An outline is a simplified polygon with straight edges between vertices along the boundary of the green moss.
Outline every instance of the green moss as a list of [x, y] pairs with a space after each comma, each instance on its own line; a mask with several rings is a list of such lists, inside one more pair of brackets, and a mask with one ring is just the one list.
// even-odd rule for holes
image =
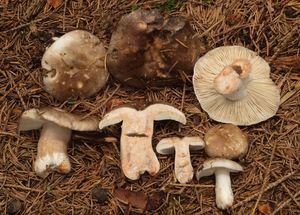
[[167, 0], [167, 2], [159, 7], [160, 11], [163, 12], [170, 12], [174, 11], [177, 7], [178, 9], [179, 4], [178, 6], [178, 1], [176, 0]]

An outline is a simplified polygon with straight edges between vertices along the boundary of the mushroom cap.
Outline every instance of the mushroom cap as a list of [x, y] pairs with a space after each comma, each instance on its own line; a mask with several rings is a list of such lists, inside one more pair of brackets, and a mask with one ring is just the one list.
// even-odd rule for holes
[[191, 150], [199, 150], [203, 148], [205, 144], [202, 138], [198, 137], [185, 137], [181, 138], [177, 137], [172, 137], [168, 138], [165, 138], [161, 140], [160, 141], [157, 145], [156, 148], [156, 150], [158, 153], [166, 155], [167, 154], [173, 154], [175, 151], [176, 144], [183, 144], [187, 146]]
[[243, 171], [243, 167], [239, 164], [233, 161], [227, 159], [219, 158], [212, 158], [214, 159], [209, 159], [204, 162], [203, 165], [203, 169], [198, 171], [196, 174], [197, 180], [198, 180], [202, 177], [210, 176], [210, 175], [214, 174], [216, 170], [222, 168], [222, 169], [226, 169], [230, 172], [236, 172]]
[[84, 98], [92, 96], [96, 93], [105, 85], [108, 78], [108, 73], [105, 68], [105, 59], [106, 51], [104, 46], [96, 36], [88, 32], [80, 30], [75, 30], [65, 34], [56, 40], [50, 47], [46, 49], [41, 62], [43, 68], [49, 72], [47, 74], [43, 79], [46, 91], [58, 99], [62, 100], [79, 97]]
[[[270, 67], [266, 61], [254, 52], [244, 47], [238, 46], [222, 46], [214, 49], [208, 52], [197, 61], [194, 67], [193, 84], [196, 96], [201, 106], [213, 120], [225, 123], [231, 123], [237, 125], [250, 125], [258, 123], [267, 119], [275, 115], [279, 107], [280, 101], [280, 91], [279, 89], [270, 78]], [[227, 66], [240, 59], [250, 60], [251, 70], [246, 84], [246, 88], [248, 95], [242, 99], [234, 101], [228, 99], [221, 94], [218, 93], [214, 87], [213, 83], [217, 75]]]
[[[114, 109], [107, 113], [104, 117], [100, 122], [99, 125], [99, 129], [103, 129], [105, 127], [122, 122], [124, 120], [132, 121], [130, 120], [135, 118], [139, 112], [143, 112], [143, 113], [147, 119], [148, 120], [160, 121], [161, 120], [173, 120], [179, 122], [183, 124], [186, 124], [186, 118], [183, 112], [172, 106], [172, 105], [160, 103], [155, 103], [150, 105], [143, 109], [138, 109], [138, 110], [130, 105], [124, 105]], [[135, 126], [139, 127], [139, 124]]]
[[122, 17], [118, 24], [115, 32], [113, 32], [108, 50], [107, 61], [108, 71], [120, 82], [133, 87], [144, 88], [147, 86], [162, 86], [180, 84], [180, 73], [184, 72], [188, 74], [192, 74], [194, 64], [198, 58], [201, 52], [205, 51], [204, 47], [201, 43], [200, 40], [192, 36], [195, 34], [192, 28], [186, 20], [182, 17], [171, 17], [164, 19], [159, 10], [145, 10], [139, 9], [128, 14]]
[[248, 145], [249, 145], [247, 136], [236, 126], [232, 124], [225, 124], [221, 125], [218, 125], [208, 130], [205, 135], [205, 144], [206, 142], [205, 150], [207, 154], [211, 157], [220, 157], [229, 159], [233, 159], [241, 157], [245, 155], [248, 149]]
[[100, 121], [95, 118], [91, 117], [84, 119], [80, 116], [70, 113], [64, 111], [58, 108], [50, 107], [45, 108], [37, 109], [31, 109], [24, 111], [20, 119], [19, 124], [19, 128], [18, 126], [19, 131], [26, 131], [36, 129], [40, 129], [43, 125], [43, 124], [47, 122], [51, 122], [56, 124], [62, 127], [68, 128], [72, 130], [83, 131], [93, 131], [98, 130], [98, 125]]

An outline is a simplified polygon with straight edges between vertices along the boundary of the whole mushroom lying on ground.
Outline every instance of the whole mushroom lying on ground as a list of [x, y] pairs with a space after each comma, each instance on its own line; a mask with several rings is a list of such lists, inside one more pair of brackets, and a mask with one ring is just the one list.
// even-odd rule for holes
[[125, 84], [130, 86], [143, 88], [149, 86], [163, 86], [180, 83], [181, 73], [192, 74], [194, 64], [200, 55], [206, 50], [198, 38], [194, 37], [195, 33], [185, 18], [181, 17], [169, 17], [164, 19], [159, 10], [145, 10], [139, 9], [128, 14], [122, 17], [112, 35], [108, 50], [107, 61], [108, 70], [116, 79]]
[[88, 32], [80, 30], [75, 30], [64, 34], [61, 38], [56, 38], [54, 43], [50, 47], [46, 49], [42, 59], [42, 66], [47, 72], [46, 76], [43, 79], [46, 90], [48, 92], [56, 98], [60, 100], [73, 99], [79, 97], [84, 98], [89, 97], [95, 94], [105, 85], [108, 78], [108, 73], [105, 68], [105, 59], [106, 51], [104, 46], [96, 36]]
[[161, 140], [160, 141], [157, 145], [156, 147], [156, 151], [161, 154], [171, 154], [175, 152], [175, 173], [177, 180], [181, 183], [186, 183], [190, 181], [193, 177], [194, 174], [193, 169], [191, 162], [190, 155], [190, 150], [199, 150], [203, 148], [205, 144], [202, 138], [198, 137], [186, 137], [182, 138], [176, 137], [172, 137], [170, 138], [165, 138]]
[[163, 120], [173, 120], [185, 124], [186, 120], [185, 115], [177, 109], [169, 105], [163, 104], [153, 104], [142, 110], [137, 110], [132, 107], [120, 107], [106, 114], [99, 124], [99, 128], [102, 129], [105, 127], [122, 122], [122, 130], [120, 144], [121, 161], [122, 169], [126, 177], [133, 180], [138, 179], [146, 170], [151, 175], [155, 175], [158, 173], [160, 166], [159, 162], [152, 148], [152, 140], [154, 121]]
[[230, 159], [240, 158], [245, 155], [248, 149], [248, 140], [246, 136], [237, 126], [230, 124], [225, 124], [221, 125], [218, 125], [208, 130], [208, 131], [205, 135], [205, 149], [208, 155], [214, 158], [205, 161], [203, 165], [203, 169], [198, 171], [196, 175], [198, 180], [202, 177], [209, 176], [215, 174], [216, 182], [215, 190], [217, 207], [221, 209], [226, 209], [232, 206], [234, 198], [231, 186], [230, 172], [236, 172], [243, 171], [243, 167], [239, 164], [233, 161], [229, 160]]
[[270, 78], [270, 67], [266, 61], [254, 52], [244, 47], [238, 46], [225, 46], [216, 48], [208, 52], [196, 62], [194, 67], [193, 84], [195, 93], [202, 107], [208, 114], [211, 118], [219, 122], [230, 123], [237, 125], [252, 125], [268, 119], [276, 114], [280, 103], [280, 90]]
[[71, 166], [67, 152], [67, 146], [70, 139], [72, 130], [83, 131], [94, 131], [98, 129], [99, 120], [92, 118], [88, 118], [81, 120], [81, 117], [74, 114], [69, 113], [57, 108], [42, 108], [40, 109], [31, 109], [23, 112], [19, 122], [19, 131], [25, 131], [42, 128], [37, 149], [37, 156], [34, 165], [34, 169], [37, 174], [43, 178], [47, 177], [50, 172], [54, 170], [60, 173], [67, 173], [71, 170]]

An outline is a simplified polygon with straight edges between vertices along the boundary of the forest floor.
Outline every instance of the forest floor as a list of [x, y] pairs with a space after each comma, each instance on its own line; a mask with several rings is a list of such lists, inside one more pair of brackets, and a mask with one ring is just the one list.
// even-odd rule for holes
[[[271, 214], [300, 215], [300, 94], [299, 90], [300, 72], [300, 1], [224, 0], [189, 0], [185, 1], [165, 0], [140, 1], [136, 0], [101, 0], [95, 1], [29, 0], [19, 1], [0, 0], [0, 214], [5, 214], [12, 204], [18, 202], [22, 205], [19, 214], [118, 214], [127, 213], [114, 196], [114, 189], [120, 187], [130, 190], [144, 192], [147, 196], [159, 191], [164, 192], [163, 203], [158, 209], [145, 211], [145, 214]], [[189, 184], [183, 185], [176, 182], [174, 175], [174, 156], [157, 155], [161, 163], [161, 170], [155, 178], [145, 173], [139, 180], [133, 181], [126, 179], [120, 167], [120, 151], [119, 142], [113, 143], [101, 142], [101, 137], [110, 136], [119, 139], [121, 130], [119, 125], [113, 126], [102, 132], [79, 133], [74, 132], [68, 150], [72, 165], [72, 171], [66, 175], [54, 173], [43, 179], [36, 175], [32, 167], [36, 154], [39, 131], [17, 133], [18, 121], [23, 110], [48, 106], [60, 107], [70, 112], [85, 114], [91, 113], [100, 119], [112, 108], [125, 103], [135, 101], [158, 101], [170, 103], [183, 111], [187, 118], [187, 125], [181, 125], [168, 121], [155, 123], [153, 141], [154, 147], [161, 138], [178, 134], [203, 136], [208, 129], [219, 123], [210, 119], [202, 109], [194, 93], [190, 76], [184, 85], [172, 88], [137, 90], [121, 85], [111, 77], [105, 88], [92, 98], [81, 100], [60, 102], [56, 100], [44, 90], [40, 62], [46, 47], [52, 43], [52, 38], [76, 29], [82, 29], [93, 33], [108, 47], [111, 35], [122, 15], [126, 14], [139, 8], [159, 8], [165, 16], [184, 16], [189, 20], [199, 38], [204, 42], [208, 50], [225, 45], [242, 45], [256, 52], [270, 63], [272, 79], [281, 90], [282, 102], [275, 116], [256, 125], [239, 127], [249, 136], [250, 147], [246, 156], [238, 162], [244, 167], [244, 172], [232, 175], [232, 185], [235, 198], [233, 207], [225, 212], [220, 211], [215, 205], [214, 177], [207, 177], [198, 181], [194, 178]], [[97, 186], [108, 190], [108, 200], [102, 204], [98, 202], [92, 197], [91, 190]], [[195, 171], [201, 168], [202, 163], [209, 157], [202, 151], [191, 155], [192, 164]]]

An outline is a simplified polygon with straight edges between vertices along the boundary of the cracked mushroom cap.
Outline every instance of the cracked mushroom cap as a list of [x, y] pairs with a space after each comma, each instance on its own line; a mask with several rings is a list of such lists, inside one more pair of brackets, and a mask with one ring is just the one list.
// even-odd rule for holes
[[239, 46], [222, 46], [214, 49], [208, 52], [197, 61], [194, 67], [193, 84], [196, 96], [201, 106], [213, 120], [225, 123], [231, 123], [237, 125], [252, 125], [266, 120], [275, 115], [279, 107], [280, 101], [280, 90], [270, 78], [270, 68], [267, 62], [256, 53], [246, 48]]
[[192, 74], [194, 64], [200, 55], [200, 53], [204, 53], [205, 49], [199, 40], [194, 35], [194, 31], [187, 21], [182, 17], [171, 17], [164, 19], [159, 10], [151, 10], [149, 11], [140, 9], [122, 17], [117, 26], [116, 30], [112, 35], [108, 50], [107, 61], [108, 71], [118, 80], [122, 83], [134, 87], [143, 88], [147, 86], [165, 86], [179, 83], [181, 73]]
[[105, 59], [106, 51], [103, 45], [97, 37], [88, 32], [80, 30], [75, 30], [65, 34], [61, 37], [55, 40], [55, 41], [50, 47], [46, 49], [41, 62], [42, 66], [47, 72], [47, 73], [43, 80], [46, 90], [49, 93], [59, 100], [65, 100], [71, 98], [75, 98], [79, 97], [84, 98], [90, 97], [96, 93], [105, 85], [108, 78], [108, 73], [105, 68]]
[[206, 142], [205, 150], [207, 154], [211, 157], [220, 157], [230, 159], [234, 159], [239, 158], [245, 155], [248, 149], [248, 141], [247, 137], [237, 126], [230, 124], [224, 124], [222, 125], [218, 125], [208, 130], [205, 136], [205, 144]]
[[52, 108], [47, 108], [35, 109], [31, 109], [23, 112], [19, 122], [19, 131], [26, 131], [35, 129], [39, 129], [47, 122], [51, 122], [58, 125], [72, 130], [83, 131], [93, 131], [98, 130], [98, 125], [100, 121], [95, 118], [90, 118], [82, 119], [80, 116], [66, 112], [60, 109], [51, 107]]
[[214, 174], [216, 170], [221, 168], [224, 169], [228, 170], [230, 172], [238, 172], [243, 171], [243, 167], [239, 164], [233, 161], [227, 159], [219, 158], [213, 158], [215, 159], [211, 159], [204, 161], [203, 165], [203, 169], [199, 170], [196, 175], [197, 179], [198, 180], [203, 177], [209, 176]]

